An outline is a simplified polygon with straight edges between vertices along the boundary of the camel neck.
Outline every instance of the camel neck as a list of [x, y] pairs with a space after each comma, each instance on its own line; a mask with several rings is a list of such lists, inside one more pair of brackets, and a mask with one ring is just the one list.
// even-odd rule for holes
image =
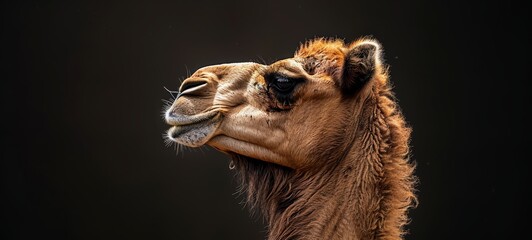
[[382, 219], [379, 199], [384, 198], [380, 186], [382, 178], [379, 177], [379, 171], [373, 169], [378, 167], [365, 160], [369, 157], [356, 153], [350, 153], [346, 159], [336, 167], [317, 173], [294, 173], [294, 177], [290, 181], [293, 197], [289, 205], [278, 204], [276, 211], [270, 211], [268, 220], [270, 233], [269, 239], [375, 239], [379, 233], [378, 224]]
[[379, 221], [378, 212], [373, 211], [379, 206], [378, 200], [382, 197], [379, 187], [380, 178], [374, 170], [376, 166], [370, 165], [377, 159], [371, 159], [372, 153], [361, 153], [355, 145], [361, 146], [363, 139], [356, 137], [354, 144], [342, 160], [332, 160], [335, 164], [319, 169], [300, 171], [293, 170], [261, 161], [240, 156], [234, 156], [236, 168], [242, 178], [243, 190], [247, 191], [248, 201], [251, 207], [256, 207], [265, 217], [269, 227], [269, 239], [374, 239], [378, 231], [375, 227], [367, 226]]
[[383, 97], [366, 103], [357, 116], [364, 116], [351, 124], [356, 124], [352, 142], [348, 141], [345, 154], [336, 154], [332, 159], [322, 159], [330, 163], [319, 168], [296, 170], [239, 155], [233, 155], [236, 170], [241, 179], [243, 191], [247, 193], [247, 202], [251, 208], [260, 211], [268, 223], [269, 239], [378, 239], [384, 236], [388, 239], [401, 239], [402, 227], [407, 219], [405, 213], [415, 199], [412, 189], [414, 182], [412, 178], [413, 167], [407, 162], [409, 130], [405, 125], [402, 117], [388, 97]]

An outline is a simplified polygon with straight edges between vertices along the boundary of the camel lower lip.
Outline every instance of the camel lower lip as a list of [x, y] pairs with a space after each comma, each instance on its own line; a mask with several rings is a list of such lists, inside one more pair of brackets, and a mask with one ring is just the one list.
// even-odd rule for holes
[[210, 124], [209, 122], [212, 118], [193, 123], [191, 123], [183, 125], [178, 125], [174, 126], [170, 129], [170, 133], [172, 138], [177, 138], [181, 135], [193, 130], [198, 129], [199, 129]]

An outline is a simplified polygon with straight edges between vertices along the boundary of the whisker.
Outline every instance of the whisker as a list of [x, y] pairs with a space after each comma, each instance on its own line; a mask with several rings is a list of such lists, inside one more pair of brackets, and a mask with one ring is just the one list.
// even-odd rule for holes
[[200, 147], [199, 150], [204, 157], [206, 155], [204, 145]]
[[[170, 94], [174, 100], [176, 99], [179, 94], [179, 91], [174, 91], [170, 90], [164, 86], [163, 87], [169, 94], [170, 92]], [[175, 93], [175, 97], [174, 95]]]
[[257, 56], [260, 61], [259, 62], [265, 65], [267, 65], [266, 61], [262, 58], [263, 57], [259, 55]]
[[165, 99], [161, 99], [162, 102], [166, 105], [172, 105], [173, 102], [169, 100]]
[[169, 139], [165, 139], [164, 142], [164, 143], [166, 147], [170, 147], [174, 142]]
[[168, 110], [172, 105], [172, 101], [167, 100], [163, 99], [161, 99], [163, 103], [163, 105], [161, 109], [161, 112], [160, 113], [162, 118], [165, 119], [166, 115], [166, 113]]
[[186, 77], [179, 77], [178, 80], [180, 86], [184, 81], [185, 79], [186, 81]]
[[185, 67], [187, 76], [190, 76], [190, 72], [187, 65], [185, 63]]
[[185, 146], [181, 144], [177, 143], [175, 145], [176, 150], [176, 154], [178, 157], [180, 153], [182, 157], [183, 155], [184, 157], [184, 152]]

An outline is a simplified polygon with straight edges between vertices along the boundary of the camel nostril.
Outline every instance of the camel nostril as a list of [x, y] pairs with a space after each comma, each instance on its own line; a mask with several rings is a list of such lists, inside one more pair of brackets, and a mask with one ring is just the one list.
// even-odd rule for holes
[[207, 81], [203, 80], [187, 80], [181, 85], [180, 90], [180, 94], [183, 94], [190, 93], [202, 87], [207, 85]]

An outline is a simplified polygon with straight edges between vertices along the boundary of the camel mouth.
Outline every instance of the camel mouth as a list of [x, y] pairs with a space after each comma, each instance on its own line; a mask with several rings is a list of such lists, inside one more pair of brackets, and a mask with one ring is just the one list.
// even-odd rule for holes
[[193, 116], [185, 116], [177, 115], [166, 116], [167, 123], [173, 126], [168, 130], [167, 135], [168, 139], [180, 144], [191, 147], [198, 147], [204, 145], [213, 136], [221, 121], [221, 115], [216, 112], [207, 113]]
[[193, 125], [197, 123], [203, 122], [210, 119], [214, 118], [219, 113], [216, 111], [212, 111], [204, 113], [193, 115], [176, 114], [172, 112], [172, 109], [168, 109], [165, 114], [165, 119], [167, 124], [174, 126], [180, 126]]

